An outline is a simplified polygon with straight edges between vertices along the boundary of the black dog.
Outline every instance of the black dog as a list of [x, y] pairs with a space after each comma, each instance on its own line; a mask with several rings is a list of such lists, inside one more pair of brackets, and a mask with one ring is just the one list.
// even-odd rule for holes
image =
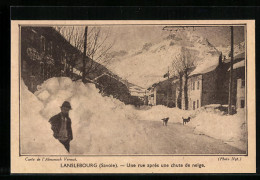
[[183, 125], [189, 122], [191, 118], [190, 117], [186, 118], [183, 118], [182, 116], [183, 121]]
[[169, 119], [169, 117], [161, 119], [163, 120], [163, 127], [164, 125], [167, 126], [167, 123]]

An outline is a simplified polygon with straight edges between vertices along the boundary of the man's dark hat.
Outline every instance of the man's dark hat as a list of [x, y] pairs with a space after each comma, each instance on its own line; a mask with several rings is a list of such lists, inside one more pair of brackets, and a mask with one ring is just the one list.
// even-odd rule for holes
[[61, 107], [66, 107], [70, 109], [72, 109], [70, 103], [68, 101], [64, 101]]

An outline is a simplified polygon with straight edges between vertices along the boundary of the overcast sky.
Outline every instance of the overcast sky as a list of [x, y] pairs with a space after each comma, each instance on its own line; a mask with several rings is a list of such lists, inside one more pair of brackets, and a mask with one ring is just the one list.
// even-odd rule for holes
[[[107, 27], [111, 32], [111, 39], [115, 39], [116, 41], [115, 45], [114, 45], [112, 50], [115, 51], [123, 50], [127, 51], [133, 49], [138, 49], [142, 47], [144, 43], [154, 42], [162, 40], [162, 38], [170, 34], [172, 32], [163, 30], [161, 29], [165, 26], [135, 25], [123, 25], [119, 26], [111, 26]], [[216, 47], [221, 46], [225, 46], [230, 45], [230, 27], [226, 26], [222, 26], [218, 27], [196, 27], [193, 32], [208, 39], [209, 42]], [[244, 41], [244, 27], [234, 27], [234, 44], [240, 43], [240, 42]]]

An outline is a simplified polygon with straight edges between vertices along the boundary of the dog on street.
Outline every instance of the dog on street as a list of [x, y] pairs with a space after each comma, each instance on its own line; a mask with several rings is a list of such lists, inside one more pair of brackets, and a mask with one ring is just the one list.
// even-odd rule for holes
[[183, 125], [189, 122], [191, 118], [190, 117], [186, 118], [183, 118], [182, 116], [183, 121]]
[[167, 126], [167, 125], [169, 118], [168, 116], [167, 118], [160, 119], [163, 121], [163, 126]]

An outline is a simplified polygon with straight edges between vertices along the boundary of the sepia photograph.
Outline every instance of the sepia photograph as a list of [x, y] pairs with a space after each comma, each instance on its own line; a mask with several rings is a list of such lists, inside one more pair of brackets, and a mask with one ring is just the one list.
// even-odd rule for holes
[[99, 155], [137, 155], [244, 155], [248, 155], [247, 82], [247, 28], [246, 24], [160, 24], [71, 24], [67, 23], [46, 25], [28, 24], [19, 25], [19, 73], [19, 155]]
[[11, 79], [12, 83], [11, 94], [11, 173], [18, 173], [252, 173], [256, 171], [255, 96], [255, 25], [253, 20], [146, 21], [56, 21], [52, 20], [40, 21], [12, 21], [11, 30]]

